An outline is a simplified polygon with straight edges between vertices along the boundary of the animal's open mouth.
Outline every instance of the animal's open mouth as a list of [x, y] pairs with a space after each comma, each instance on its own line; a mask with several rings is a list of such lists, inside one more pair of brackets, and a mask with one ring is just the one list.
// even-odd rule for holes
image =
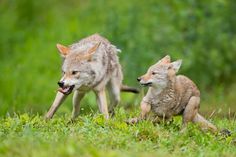
[[149, 83], [139, 83], [143, 86], [151, 86], [152, 84], [152, 82], [147, 82]]
[[71, 86], [69, 86], [61, 87], [57, 90], [66, 95], [68, 95], [73, 91], [74, 87], [74, 85]]

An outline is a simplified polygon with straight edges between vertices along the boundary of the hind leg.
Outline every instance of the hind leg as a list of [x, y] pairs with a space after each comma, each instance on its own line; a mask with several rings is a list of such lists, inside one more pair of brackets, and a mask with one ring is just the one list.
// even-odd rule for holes
[[192, 122], [193, 122], [193, 121], [197, 114], [199, 109], [200, 99], [200, 97], [192, 96], [189, 101], [188, 104], [187, 104], [183, 114], [183, 123], [182, 130], [185, 129], [185, 128], [187, 124], [187, 123]]
[[192, 96], [194, 97], [191, 97], [184, 111], [183, 116], [183, 129], [185, 128], [188, 122], [191, 122], [199, 124], [199, 126], [200, 126], [202, 130], [206, 130], [209, 129], [213, 132], [216, 132], [217, 130], [217, 128], [203, 117], [198, 113], [200, 101], [200, 98], [198, 97]]
[[198, 113], [197, 114], [193, 120], [193, 122], [199, 124], [199, 126], [200, 126], [202, 130], [209, 130], [213, 132], [214, 133], [218, 131], [218, 129], [213, 124], [208, 121], [202, 116]]
[[112, 115], [114, 115], [114, 111], [115, 107], [119, 104], [120, 100], [120, 92], [121, 80], [120, 80], [116, 78], [112, 78], [109, 83], [108, 85], [108, 89], [107, 87], [109, 94], [110, 102], [109, 109], [109, 113]]

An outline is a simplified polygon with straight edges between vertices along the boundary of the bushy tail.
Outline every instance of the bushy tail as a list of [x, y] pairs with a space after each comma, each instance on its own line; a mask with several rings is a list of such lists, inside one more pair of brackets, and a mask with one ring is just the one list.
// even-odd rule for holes
[[120, 91], [121, 90], [123, 92], [128, 92], [137, 93], [135, 94], [139, 93], [139, 90], [133, 87], [130, 87], [125, 85], [121, 85]]
[[215, 125], [214, 125], [208, 121], [202, 116], [198, 113], [195, 117], [193, 121], [194, 122], [200, 125], [200, 127], [204, 130], [209, 130], [215, 133], [218, 131], [218, 130]]

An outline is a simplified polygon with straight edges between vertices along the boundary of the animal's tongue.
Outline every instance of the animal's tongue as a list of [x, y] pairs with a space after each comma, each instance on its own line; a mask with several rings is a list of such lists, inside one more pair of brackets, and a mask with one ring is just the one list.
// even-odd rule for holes
[[61, 88], [58, 89], [58, 91], [66, 95], [68, 95], [73, 91], [74, 85], [73, 86], [69, 86]]
[[57, 90], [63, 93], [65, 93], [69, 92], [70, 88], [71, 87], [65, 87], [64, 88], [60, 88]]

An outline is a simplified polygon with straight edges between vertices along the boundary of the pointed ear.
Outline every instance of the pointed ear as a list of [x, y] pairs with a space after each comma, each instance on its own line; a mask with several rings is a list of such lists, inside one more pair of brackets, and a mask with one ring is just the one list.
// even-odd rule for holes
[[170, 69], [171, 68], [177, 73], [182, 63], [182, 60], [178, 60], [174, 62], [173, 61], [170, 65]]
[[93, 47], [88, 50], [88, 55], [93, 55], [96, 51], [99, 46], [100, 46], [101, 42], [98, 43], [93, 46]]
[[158, 63], [160, 63], [167, 64], [171, 62], [171, 59], [169, 55], [167, 55], [161, 59]]
[[89, 61], [93, 60], [92, 59], [92, 56], [96, 51], [100, 45], [102, 43], [100, 42], [96, 44], [91, 48], [89, 49], [86, 55], [81, 58], [85, 58]]
[[59, 44], [56, 45], [56, 46], [60, 53], [62, 57], [66, 57], [66, 56], [69, 52], [69, 48], [63, 45]]

